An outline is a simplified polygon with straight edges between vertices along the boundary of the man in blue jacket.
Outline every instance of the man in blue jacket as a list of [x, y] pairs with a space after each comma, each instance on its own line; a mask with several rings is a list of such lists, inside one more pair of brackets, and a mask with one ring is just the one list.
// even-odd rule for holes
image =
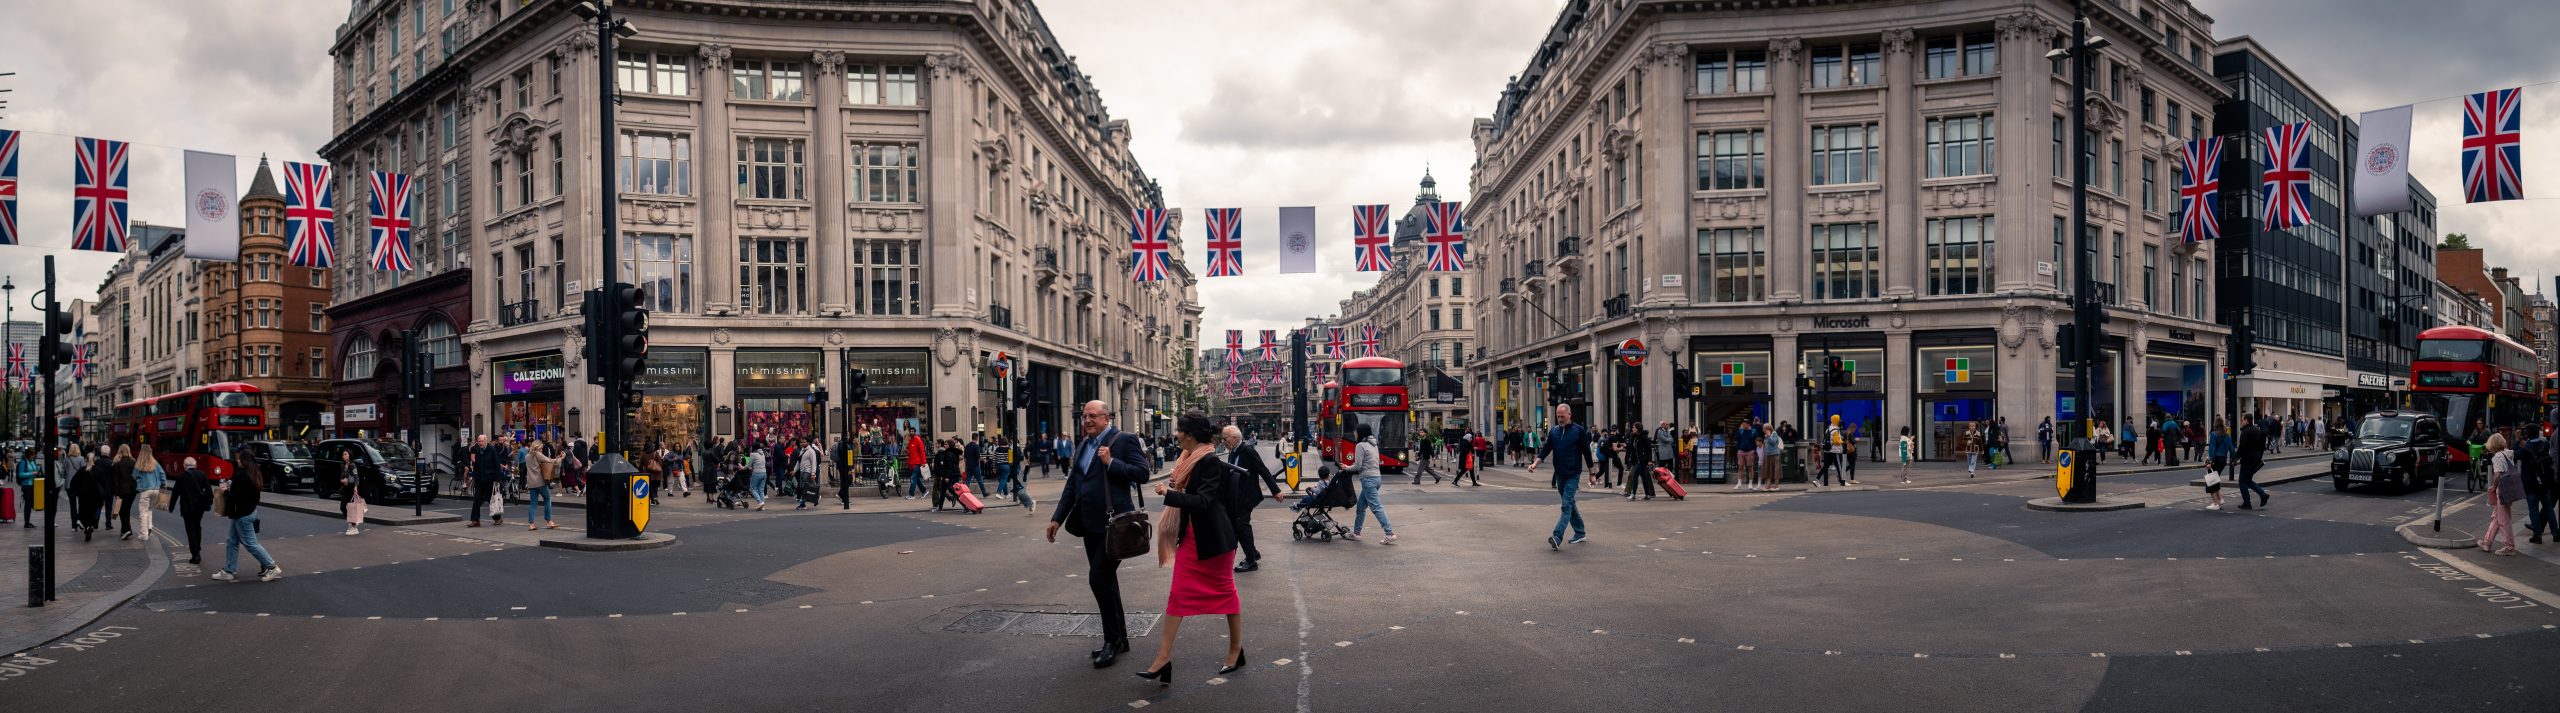
[[1089, 569], [1086, 578], [1096, 599], [1104, 631], [1105, 645], [1091, 653], [1094, 668], [1112, 666], [1117, 654], [1129, 651], [1125, 616], [1117, 579], [1118, 560], [1107, 554], [1105, 535], [1112, 514], [1137, 510], [1130, 497], [1132, 489], [1146, 483], [1152, 470], [1138, 438], [1112, 427], [1110, 412], [1101, 400], [1084, 403], [1079, 421], [1083, 438], [1072, 449], [1066, 481], [1046, 532], [1046, 540], [1053, 543], [1062, 526], [1070, 535], [1082, 538]]
[[1592, 437], [1588, 429], [1572, 421], [1571, 405], [1557, 405], [1555, 418], [1556, 426], [1551, 429], [1528, 468], [1531, 473], [1551, 454], [1562, 454], [1551, 483], [1561, 494], [1561, 509], [1559, 521], [1549, 540], [1551, 550], [1559, 547], [1568, 524], [1573, 531], [1572, 543], [1581, 544], [1587, 540], [1587, 534], [1576, 504], [1576, 498], [1581, 471], [1590, 462]]

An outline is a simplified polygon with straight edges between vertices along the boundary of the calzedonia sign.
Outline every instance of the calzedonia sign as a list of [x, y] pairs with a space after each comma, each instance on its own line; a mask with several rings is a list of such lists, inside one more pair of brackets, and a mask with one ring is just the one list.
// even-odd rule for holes
[[495, 385], [497, 395], [517, 395], [549, 390], [554, 391], [561, 389], [564, 372], [561, 356], [547, 355], [534, 357], [499, 361], [494, 366], [500, 377]]

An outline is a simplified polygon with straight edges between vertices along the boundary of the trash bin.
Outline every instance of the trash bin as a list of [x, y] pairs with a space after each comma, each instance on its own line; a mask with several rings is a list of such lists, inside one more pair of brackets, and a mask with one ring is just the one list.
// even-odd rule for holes
[[1782, 474], [1781, 483], [1801, 483], [1808, 482], [1806, 478], [1805, 465], [1801, 450], [1795, 447], [1781, 448], [1782, 462]]

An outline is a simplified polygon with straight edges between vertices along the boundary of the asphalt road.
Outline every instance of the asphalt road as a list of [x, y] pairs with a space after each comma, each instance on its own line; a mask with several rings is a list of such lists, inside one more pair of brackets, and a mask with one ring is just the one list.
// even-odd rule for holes
[[[2277, 486], [2269, 510], [2208, 512], [2184, 473], [2112, 477], [2101, 487], [2152, 506], [2113, 514], [2030, 512], [2023, 501], [2053, 493], [2050, 481], [2001, 481], [1883, 492], [1759, 495], [1698, 491], [1688, 500], [1627, 501], [1589, 489], [1580, 500], [1593, 540], [1549, 551], [1557, 504], [1543, 477], [1497, 471], [1482, 488], [1394, 484], [1383, 493], [1399, 542], [1305, 542], [1288, 540], [1288, 509], [1266, 504], [1256, 515], [1265, 569], [1240, 576], [1250, 668], [1216, 679], [1223, 626], [1195, 618], [1177, 646], [1176, 685], [1162, 689], [1135, 679], [1158, 640], [1146, 635], [1115, 669], [1089, 668], [1089, 618], [1036, 616], [1092, 611], [1078, 549], [1041, 541], [1042, 518], [1012, 508], [983, 514], [701, 511], [665, 520], [679, 545], [640, 553], [580, 553], [514, 545], [448, 526], [376, 527], [347, 538], [330, 517], [268, 512], [265, 538], [288, 573], [279, 583], [216, 583], [187, 566], [91, 627], [103, 643], [39, 649], [23, 675], [0, 679], [9, 710], [636, 710], [1119, 711], [1156, 706], [1225, 711], [1883, 710], [2020, 711], [2550, 709], [2560, 706], [2560, 569], [2537, 559], [2421, 551], [2390, 529], [2427, 509], [2432, 492], [2334, 491], [2324, 479]], [[1135, 626], [1153, 634], [1169, 574], [1143, 558], [1120, 568]], [[1034, 481], [1045, 505], [1059, 481]], [[2326, 464], [2270, 467], [2270, 476]]]

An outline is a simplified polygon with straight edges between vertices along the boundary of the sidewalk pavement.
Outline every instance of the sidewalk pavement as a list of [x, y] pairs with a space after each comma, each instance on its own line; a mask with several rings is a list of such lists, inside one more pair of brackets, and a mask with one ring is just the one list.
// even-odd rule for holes
[[[2052, 478], [2056, 468], [2053, 464], [2013, 463], [1998, 468], [1979, 466], [1970, 478], [1963, 462], [1926, 461], [1910, 463], [1909, 470], [1910, 483], [1902, 483], [1903, 472], [1899, 463], [1880, 463], [1861, 457], [1854, 472], [1861, 488], [1823, 487], [1799, 482], [1781, 483], [1776, 492], [1839, 492], [1936, 488], [1967, 484], [2010, 482]], [[2098, 467], [2101, 477], [2186, 471], [2203, 472], [2203, 463], [2183, 461], [2175, 468], [2154, 464], [2127, 464], [2125, 460], [2112, 458]], [[1736, 491], [1728, 484], [1698, 483], [1688, 485], [1691, 495], [1752, 494], [1770, 491]], [[1534, 479], [1522, 468], [1505, 465], [1488, 467], [1485, 472], [1541, 481], [1552, 473], [1552, 464], [1547, 464]], [[2331, 455], [2326, 451], [2293, 450], [2267, 457], [2269, 465]], [[2276, 480], [2261, 480], [2266, 484], [2276, 484]], [[1586, 479], [1593, 471], [1587, 468], [1585, 472]], [[2297, 480], [2320, 474], [2291, 478]]]
[[36, 528], [28, 529], [15, 522], [0, 527], [0, 535], [13, 538], [0, 552], [0, 580], [5, 580], [6, 602], [0, 602], [0, 655], [22, 652], [75, 633], [148, 588], [170, 570], [170, 562], [159, 540], [151, 543], [116, 539], [120, 533], [102, 528], [94, 541], [82, 542], [78, 533], [71, 530], [67, 511], [58, 514], [55, 550], [57, 599], [37, 608], [25, 606], [30, 559], [29, 546], [43, 544], [43, 512], [35, 513]]

